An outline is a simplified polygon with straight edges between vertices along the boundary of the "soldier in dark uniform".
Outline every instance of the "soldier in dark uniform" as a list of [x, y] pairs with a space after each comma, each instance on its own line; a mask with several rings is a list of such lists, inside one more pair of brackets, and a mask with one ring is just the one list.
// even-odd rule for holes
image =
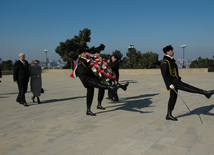
[[[97, 109], [100, 109], [105, 110], [105, 109], [104, 106], [103, 108], [101, 104], [104, 97], [105, 91], [105, 89], [99, 88], [98, 93], [98, 102]], [[99, 58], [100, 52], [102, 52], [96, 49], [93, 51], [93, 54], [95, 54], [95, 56]]]
[[97, 115], [92, 112], [91, 111], [91, 107], [93, 99], [94, 93], [94, 88], [105, 89], [111, 89], [113, 90], [118, 88], [115, 86], [109, 86], [104, 84], [99, 81], [92, 71], [89, 66], [89, 64], [86, 60], [86, 51], [84, 49], [80, 49], [79, 51], [79, 55], [81, 56], [79, 59], [77, 70], [77, 74], [79, 77], [85, 88], [87, 88], [87, 97], [86, 101], [87, 107], [86, 115], [96, 116]]
[[177, 99], [177, 95], [174, 90], [175, 89], [177, 93], [178, 91], [178, 89], [192, 93], [196, 93], [204, 95], [209, 99], [214, 92], [214, 90], [210, 91], [206, 91], [195, 87], [185, 83], [181, 81], [181, 77], [179, 75], [178, 68], [173, 57], [174, 54], [173, 47], [170, 45], [163, 48], [163, 52], [166, 54], [163, 59], [163, 61], [161, 65], [161, 71], [163, 79], [168, 90], [170, 90], [170, 97], [168, 103], [168, 109], [166, 117], [167, 121], [168, 120], [178, 121], [176, 120], [178, 119], [172, 116], [172, 112], [174, 108]]

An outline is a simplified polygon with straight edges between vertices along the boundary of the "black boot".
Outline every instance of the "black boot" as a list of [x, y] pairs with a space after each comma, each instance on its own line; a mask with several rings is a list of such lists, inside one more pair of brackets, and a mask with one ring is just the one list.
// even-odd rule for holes
[[176, 120], [178, 119], [172, 116], [172, 111], [170, 110], [169, 109], [166, 116], [166, 120], [178, 121]]
[[125, 92], [127, 89], [127, 87], [129, 84], [128, 80], [127, 83], [124, 85], [119, 84], [119, 87], [123, 89]]
[[37, 97], [37, 101], [39, 105], [41, 103], [39, 97]]
[[101, 106], [101, 102], [98, 102], [97, 109], [100, 109], [105, 110], [105, 108]]
[[92, 113], [90, 109], [87, 109], [86, 114], [87, 115], [95, 116], [97, 115], [93, 113], [93, 111]]
[[203, 93], [208, 99], [214, 94], [214, 90], [210, 91], [204, 91]]
[[35, 97], [34, 95], [32, 98], [31, 98], [34, 103], [35, 103], [35, 99], [34, 101]]

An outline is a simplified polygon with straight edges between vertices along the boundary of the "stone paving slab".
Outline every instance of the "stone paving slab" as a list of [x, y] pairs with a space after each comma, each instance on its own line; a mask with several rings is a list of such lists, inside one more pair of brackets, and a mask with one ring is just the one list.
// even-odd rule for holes
[[[179, 93], [188, 105], [193, 114], [189, 114], [183, 102], [178, 98], [173, 115], [178, 118], [178, 122], [169, 121], [165, 120], [169, 93], [162, 90], [165, 86], [160, 74], [120, 74], [120, 82], [124, 83], [128, 80], [130, 84], [127, 91], [120, 90], [118, 91], [120, 102], [112, 102], [106, 99], [107, 95], [107, 90], [102, 104], [107, 110], [100, 110], [96, 109], [97, 103], [97, 89], [95, 92], [92, 111], [98, 115], [94, 117], [86, 116], [86, 90], [82, 85], [79, 79], [71, 79], [68, 74], [59, 74], [43, 73], [42, 76], [43, 87], [45, 92], [41, 97], [42, 104], [33, 103], [31, 100], [32, 94], [29, 87], [26, 96], [29, 107], [25, 107], [15, 102], [18, 91], [17, 85], [13, 82], [12, 75], [4, 75], [0, 84], [0, 155], [66, 155], [105, 155], [109, 154], [118, 155], [182, 155], [193, 155], [198, 154], [209, 155], [214, 154], [214, 95], [209, 100], [203, 95], [192, 94], [179, 91]], [[181, 73], [183, 81], [206, 90], [214, 89], [213, 73]]]

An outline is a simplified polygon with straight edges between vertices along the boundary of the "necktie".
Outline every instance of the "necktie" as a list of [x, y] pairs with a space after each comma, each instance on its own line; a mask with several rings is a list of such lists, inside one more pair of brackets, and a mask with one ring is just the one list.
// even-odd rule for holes
[[23, 63], [26, 68], [27, 68], [26, 62], [24, 60]]

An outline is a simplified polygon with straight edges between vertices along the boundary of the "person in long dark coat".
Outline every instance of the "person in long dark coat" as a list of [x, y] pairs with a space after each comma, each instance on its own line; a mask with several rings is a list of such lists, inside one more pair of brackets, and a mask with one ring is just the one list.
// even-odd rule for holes
[[19, 60], [17, 62], [16, 61], [14, 65], [13, 76], [14, 82], [17, 83], [19, 91], [19, 93], [16, 100], [18, 102], [21, 104], [22, 104], [26, 107], [28, 106], [26, 101], [25, 98], [25, 94], [27, 91], [27, 90], [29, 79], [30, 74], [29, 73], [28, 61], [25, 60], [25, 55], [24, 53], [20, 53], [19, 56]]
[[35, 96], [37, 99], [38, 104], [42, 103], [40, 101], [39, 95], [40, 96], [41, 94], [42, 85], [41, 72], [41, 66], [39, 66], [39, 61], [37, 60], [33, 60], [33, 65], [30, 69], [30, 73], [31, 79], [30, 83], [31, 89], [32, 94], [33, 92], [33, 97], [31, 98], [34, 103], [35, 101]]
[[78, 52], [80, 56], [77, 69], [76, 72], [85, 88], [87, 88], [87, 93], [86, 104], [87, 106], [86, 115], [96, 116], [96, 114], [95, 114], [91, 111], [91, 107], [93, 99], [94, 93], [94, 88], [103, 89], [117, 89], [117, 87], [113, 86], [109, 86], [104, 84], [99, 81], [97, 77], [96, 77], [92, 71], [89, 66], [89, 62], [86, 61], [86, 54], [87, 52], [83, 49], [78, 49], [80, 50]]
[[173, 47], [170, 45], [163, 48], [163, 52], [166, 54], [163, 59], [161, 66], [161, 71], [163, 79], [165, 83], [167, 89], [170, 90], [170, 97], [168, 103], [168, 108], [166, 118], [166, 120], [178, 121], [176, 120], [178, 119], [172, 116], [172, 112], [174, 109], [177, 98], [177, 95], [178, 89], [192, 93], [196, 93], [204, 95], [209, 99], [214, 92], [214, 90], [208, 91], [206, 91], [190, 85], [181, 81], [181, 77], [179, 75], [178, 68], [173, 57], [174, 54]]

